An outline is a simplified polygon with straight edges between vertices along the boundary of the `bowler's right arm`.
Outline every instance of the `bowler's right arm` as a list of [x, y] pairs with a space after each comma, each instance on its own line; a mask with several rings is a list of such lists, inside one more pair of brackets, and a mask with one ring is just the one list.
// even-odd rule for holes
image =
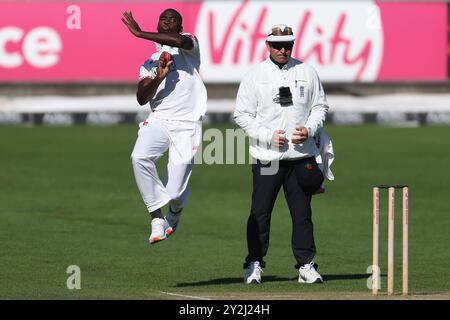
[[160, 59], [158, 62], [158, 66], [156, 70], [156, 74], [154, 77], [150, 76], [145, 77], [140, 80], [138, 84], [137, 95], [136, 93], [138, 103], [141, 105], [144, 105], [150, 101], [154, 97], [159, 86], [164, 79], [170, 71], [170, 66], [172, 65], [173, 61], [168, 62], [165, 67], [162, 66], [162, 62]]

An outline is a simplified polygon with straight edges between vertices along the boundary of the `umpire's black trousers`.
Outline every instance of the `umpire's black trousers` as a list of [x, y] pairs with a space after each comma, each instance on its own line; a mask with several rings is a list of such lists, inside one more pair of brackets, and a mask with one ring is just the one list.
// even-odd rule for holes
[[[244, 264], [245, 269], [251, 261], [259, 261], [264, 268], [265, 264], [264, 259], [268, 251], [271, 214], [279, 191], [282, 185], [292, 219], [292, 250], [297, 263], [295, 267], [297, 268], [312, 261], [316, 251], [314, 240], [311, 206], [311, 196], [321, 185], [323, 181], [323, 175], [314, 158], [296, 160], [283, 160], [276, 163], [263, 164], [259, 161], [252, 165], [253, 179], [253, 188], [251, 212], [247, 224], [247, 235], [248, 255]], [[276, 174], [267, 174], [273, 170]], [[274, 170], [278, 166], [278, 170]]]

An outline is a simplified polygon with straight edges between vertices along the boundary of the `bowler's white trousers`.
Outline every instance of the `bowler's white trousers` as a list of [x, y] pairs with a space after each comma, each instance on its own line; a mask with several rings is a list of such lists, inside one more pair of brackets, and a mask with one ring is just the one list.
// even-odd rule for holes
[[[172, 210], [177, 211], [183, 208], [186, 202], [189, 192], [188, 183], [192, 170], [195, 155], [200, 145], [202, 131], [201, 122], [170, 120], [160, 119], [151, 115], [141, 126], [139, 130], [135, 146], [131, 156], [132, 164], [136, 182], [144, 202], [147, 207], [149, 212], [155, 211], [170, 202]], [[169, 149], [167, 169], [167, 175], [163, 183], [159, 178], [156, 166], [157, 160]]]

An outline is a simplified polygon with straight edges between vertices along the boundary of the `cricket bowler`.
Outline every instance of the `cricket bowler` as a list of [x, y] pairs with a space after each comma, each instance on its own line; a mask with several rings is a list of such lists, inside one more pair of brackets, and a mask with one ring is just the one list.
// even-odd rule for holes
[[[189, 193], [188, 182], [192, 172], [193, 160], [201, 141], [202, 131], [201, 122], [207, 107], [207, 91], [199, 74], [200, 60], [199, 42], [194, 35], [182, 32], [182, 16], [175, 9], [166, 9], [160, 14], [156, 32], [143, 32], [129, 11], [123, 13], [122, 21], [136, 37], [156, 42], [156, 51], [140, 68], [137, 96], [137, 100], [140, 105], [150, 104], [151, 111], [146, 121], [140, 124], [138, 135], [131, 157], [135, 179], [141, 195], [151, 217], [151, 234], [149, 238], [150, 245], [164, 240], [176, 230], [180, 218]], [[168, 151], [167, 175], [163, 182], [159, 179], [156, 163]], [[161, 209], [165, 204], [169, 205], [168, 212], [164, 218]]]

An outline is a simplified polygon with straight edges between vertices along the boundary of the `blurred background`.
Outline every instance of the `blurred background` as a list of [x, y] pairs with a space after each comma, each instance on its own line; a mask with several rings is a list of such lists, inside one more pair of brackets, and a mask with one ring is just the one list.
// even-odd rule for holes
[[184, 31], [194, 33], [200, 40], [202, 61], [201, 72], [208, 89], [209, 98], [207, 122], [229, 122], [239, 82], [248, 69], [267, 57], [264, 42], [266, 32], [274, 23], [284, 23], [293, 27], [297, 38], [293, 53], [295, 57], [310, 63], [317, 69], [326, 89], [331, 107], [327, 122], [337, 124], [382, 123], [410, 126], [450, 123], [449, 45], [449, 4], [444, 1], [185, 1], [14, 1], [2, 0], [0, 14], [0, 124], [33, 124], [54, 125], [135, 123], [146, 117], [150, 109], [138, 105], [134, 97], [140, 65], [154, 52], [154, 43], [133, 37], [120, 20], [123, 11], [131, 10], [144, 31], [155, 31], [159, 13], [166, 8], [172, 7], [180, 11], [184, 19]]

